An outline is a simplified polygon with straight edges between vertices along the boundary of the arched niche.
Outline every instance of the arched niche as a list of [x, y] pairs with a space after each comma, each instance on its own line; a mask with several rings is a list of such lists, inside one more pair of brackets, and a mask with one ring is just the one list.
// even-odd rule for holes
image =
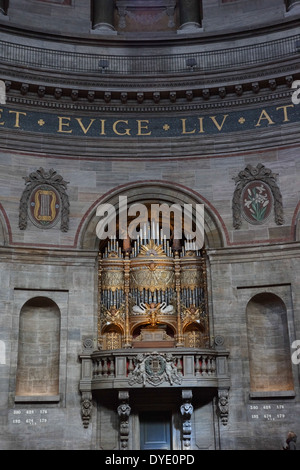
[[97, 201], [84, 217], [78, 236], [78, 241], [80, 248], [91, 250], [99, 250], [99, 240], [96, 234], [96, 228], [100, 218], [96, 214], [97, 208], [99, 204], [110, 204], [115, 207], [117, 218], [119, 213], [119, 205], [120, 197], [126, 197], [128, 206], [134, 204], [139, 203], [147, 205], [156, 204], [166, 204], [170, 206], [176, 204], [183, 208], [185, 204], [192, 204], [193, 209], [196, 204], [204, 204], [204, 239], [206, 248], [218, 248], [225, 245], [226, 235], [224, 229], [224, 225], [217, 211], [202, 197], [197, 193], [182, 186], [166, 182], [151, 182], [147, 181], [127, 185], [120, 188], [117, 188]]
[[34, 297], [26, 302], [23, 306], [20, 313], [18, 351], [18, 358], [16, 384], [16, 396], [57, 396], [59, 393], [59, 368], [60, 346], [60, 312], [58, 306], [51, 299], [44, 297]]
[[290, 344], [287, 317], [287, 310], [285, 305], [281, 298], [274, 294], [265, 292], [253, 296], [247, 305], [246, 311], [248, 344], [250, 365], [250, 382], [251, 392], [277, 392], [290, 391], [294, 389], [290, 350]]

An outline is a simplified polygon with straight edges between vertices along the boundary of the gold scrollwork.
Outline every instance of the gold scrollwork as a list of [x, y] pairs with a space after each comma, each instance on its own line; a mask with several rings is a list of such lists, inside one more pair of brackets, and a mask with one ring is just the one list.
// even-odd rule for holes
[[103, 270], [102, 273], [102, 289], [105, 290], [105, 289], [109, 290], [114, 291], [117, 289], [123, 289], [124, 287], [124, 274], [122, 270]]
[[181, 271], [180, 279], [181, 283], [181, 288], [188, 288], [192, 290], [202, 285], [202, 278], [201, 271], [197, 269], [186, 269]]
[[160, 290], [164, 291], [169, 288], [174, 288], [174, 274], [173, 270], [162, 270], [158, 268], [154, 269], [149, 268], [143, 269], [138, 269], [132, 270], [130, 278], [131, 288], [136, 288], [140, 290], [145, 289], [149, 289], [152, 293], [156, 290]]
[[123, 328], [125, 319], [124, 305], [122, 305], [118, 310], [115, 306], [111, 306], [108, 310], [106, 307], [102, 306], [101, 311], [101, 316], [102, 324], [105, 328], [105, 325], [110, 324], [114, 324], [118, 325]]
[[200, 321], [200, 316], [202, 312], [202, 307], [196, 308], [195, 305], [191, 305], [189, 308], [183, 307], [182, 314], [181, 314], [183, 322], [185, 323], [189, 322]]

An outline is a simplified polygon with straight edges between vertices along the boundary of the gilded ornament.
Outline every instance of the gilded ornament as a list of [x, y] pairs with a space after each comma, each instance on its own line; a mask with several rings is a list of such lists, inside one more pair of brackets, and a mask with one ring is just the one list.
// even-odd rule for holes
[[109, 290], [114, 291], [117, 289], [123, 289], [124, 287], [124, 277], [123, 270], [103, 269], [102, 274], [102, 289], [105, 290]]
[[140, 252], [138, 256], [166, 256], [162, 245], [158, 245], [151, 239], [149, 243], [146, 245], [142, 245], [141, 248]]

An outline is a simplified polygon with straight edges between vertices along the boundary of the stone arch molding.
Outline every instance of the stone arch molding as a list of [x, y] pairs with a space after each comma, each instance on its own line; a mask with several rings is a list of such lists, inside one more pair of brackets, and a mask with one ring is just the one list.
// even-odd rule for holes
[[0, 205], [0, 246], [4, 246], [8, 244], [10, 239], [10, 226], [5, 212], [1, 204]]
[[206, 248], [216, 248], [223, 247], [228, 238], [226, 235], [223, 222], [220, 216], [211, 204], [199, 194], [185, 187], [172, 183], [164, 182], [145, 181], [116, 188], [97, 200], [84, 216], [79, 235], [79, 245], [81, 249], [94, 250], [98, 250], [99, 246], [99, 240], [96, 234], [96, 228], [100, 218], [96, 213], [99, 204], [111, 204], [115, 207], [117, 216], [119, 211], [119, 196], [126, 196], [128, 204], [140, 203], [145, 204], [149, 203], [166, 204], [170, 205], [177, 204], [183, 207], [183, 204], [200, 204], [204, 204], [204, 238]]

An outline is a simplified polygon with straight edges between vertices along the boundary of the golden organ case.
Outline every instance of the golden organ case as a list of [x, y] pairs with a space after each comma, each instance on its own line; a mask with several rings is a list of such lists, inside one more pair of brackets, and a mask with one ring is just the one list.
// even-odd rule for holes
[[206, 272], [206, 259], [205, 250], [193, 250], [190, 243], [178, 241], [171, 246], [169, 242], [157, 229], [151, 232], [150, 226], [140, 234], [136, 240], [119, 240], [115, 237], [111, 238], [105, 247], [99, 254], [99, 301], [98, 324], [98, 348], [105, 350], [140, 347], [181, 347], [202, 348], [209, 347], [209, 332]]

